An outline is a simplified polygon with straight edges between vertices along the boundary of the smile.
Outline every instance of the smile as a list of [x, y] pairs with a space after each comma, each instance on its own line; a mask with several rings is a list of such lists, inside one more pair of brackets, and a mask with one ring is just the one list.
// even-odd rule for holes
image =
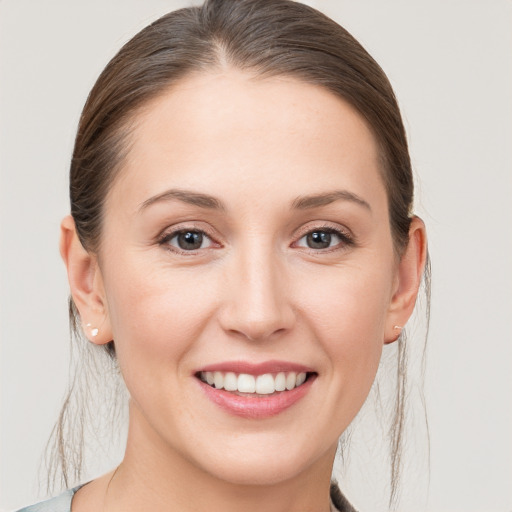
[[209, 366], [201, 369], [194, 374], [203, 392], [209, 400], [223, 411], [236, 416], [252, 420], [268, 418], [279, 414], [298, 402], [307, 395], [318, 375], [315, 371], [302, 365], [291, 363], [272, 361], [259, 364], [241, 362], [233, 363], [229, 362]]
[[209, 371], [207, 372], [200, 372], [199, 377], [201, 380], [216, 389], [223, 389], [230, 392], [234, 392], [259, 395], [269, 395], [278, 392], [290, 391], [304, 384], [308, 376], [307, 372], [280, 372], [276, 374], [267, 373], [259, 375], [253, 375], [245, 373], [237, 374], [233, 372]]

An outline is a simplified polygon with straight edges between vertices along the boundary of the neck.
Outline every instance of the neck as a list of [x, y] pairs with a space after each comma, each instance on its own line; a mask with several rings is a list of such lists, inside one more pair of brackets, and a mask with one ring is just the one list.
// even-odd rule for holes
[[314, 512], [328, 512], [330, 508], [329, 490], [335, 447], [304, 470], [285, 480], [271, 483], [247, 484], [229, 482], [215, 476], [199, 467], [180, 453], [167, 445], [144, 423], [131, 421], [125, 457], [110, 485], [107, 512], [144, 510], [185, 512], [203, 510], [210, 512], [254, 512], [264, 510], [268, 512], [295, 512], [307, 510]]

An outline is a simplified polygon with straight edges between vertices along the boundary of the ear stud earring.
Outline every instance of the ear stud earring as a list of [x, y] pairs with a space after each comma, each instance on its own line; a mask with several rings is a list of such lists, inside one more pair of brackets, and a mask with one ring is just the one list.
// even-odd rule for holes
[[[96, 337], [98, 335], [99, 331], [99, 329], [97, 328], [93, 328], [92, 327], [91, 332], [92, 337]], [[91, 327], [91, 323], [87, 323], [86, 326], [87, 327]]]
[[399, 331], [396, 337], [393, 341], [397, 341], [400, 338], [401, 332], [403, 329], [403, 327], [398, 325], [393, 326], [393, 329]]

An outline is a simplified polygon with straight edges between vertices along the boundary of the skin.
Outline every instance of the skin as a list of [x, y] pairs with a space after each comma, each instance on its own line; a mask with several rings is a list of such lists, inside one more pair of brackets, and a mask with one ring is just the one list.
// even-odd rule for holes
[[[62, 222], [61, 252], [67, 265], [71, 290], [89, 339], [98, 345], [115, 340], [120, 367], [130, 394], [130, 426], [125, 458], [108, 487], [112, 473], [82, 487], [73, 500], [73, 511], [102, 510], [202, 510], [329, 511], [329, 484], [338, 438], [359, 411], [374, 380], [383, 346], [399, 337], [395, 325], [405, 325], [413, 309], [425, 261], [426, 243], [423, 222], [413, 218], [409, 244], [400, 259], [394, 247], [389, 224], [387, 197], [381, 175], [375, 139], [359, 114], [348, 104], [323, 89], [288, 78], [260, 79], [233, 69], [226, 70], [191, 76], [146, 106], [137, 117], [129, 155], [106, 200], [101, 248], [98, 255], [87, 253], [79, 243], [71, 217]], [[193, 371], [208, 364], [240, 359], [255, 362], [277, 359], [309, 365], [318, 375], [304, 398], [275, 417], [253, 420], [228, 414], [207, 399], [198, 387]], [[176, 238], [161, 244], [161, 234], [184, 228], [208, 233], [204, 246], [196, 251], [176, 251]], [[223, 204], [223, 209], [212, 209], [173, 198], [153, 200], [170, 189], [208, 194]], [[332, 235], [329, 249], [308, 248], [306, 234], [314, 230], [338, 229], [353, 242]], [[345, 191], [339, 200], [302, 209], [292, 207], [299, 197]], [[94, 337], [87, 323], [100, 330]]]

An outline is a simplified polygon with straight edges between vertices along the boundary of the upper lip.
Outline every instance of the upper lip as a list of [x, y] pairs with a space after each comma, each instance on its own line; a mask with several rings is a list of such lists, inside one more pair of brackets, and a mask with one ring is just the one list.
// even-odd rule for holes
[[302, 364], [286, 361], [274, 360], [270, 360], [259, 363], [254, 363], [246, 361], [228, 361], [210, 364], [200, 368], [194, 373], [205, 372], [213, 372], [217, 371], [224, 372], [231, 372], [239, 374], [260, 375], [284, 372], [311, 373], [315, 371], [311, 368]]

